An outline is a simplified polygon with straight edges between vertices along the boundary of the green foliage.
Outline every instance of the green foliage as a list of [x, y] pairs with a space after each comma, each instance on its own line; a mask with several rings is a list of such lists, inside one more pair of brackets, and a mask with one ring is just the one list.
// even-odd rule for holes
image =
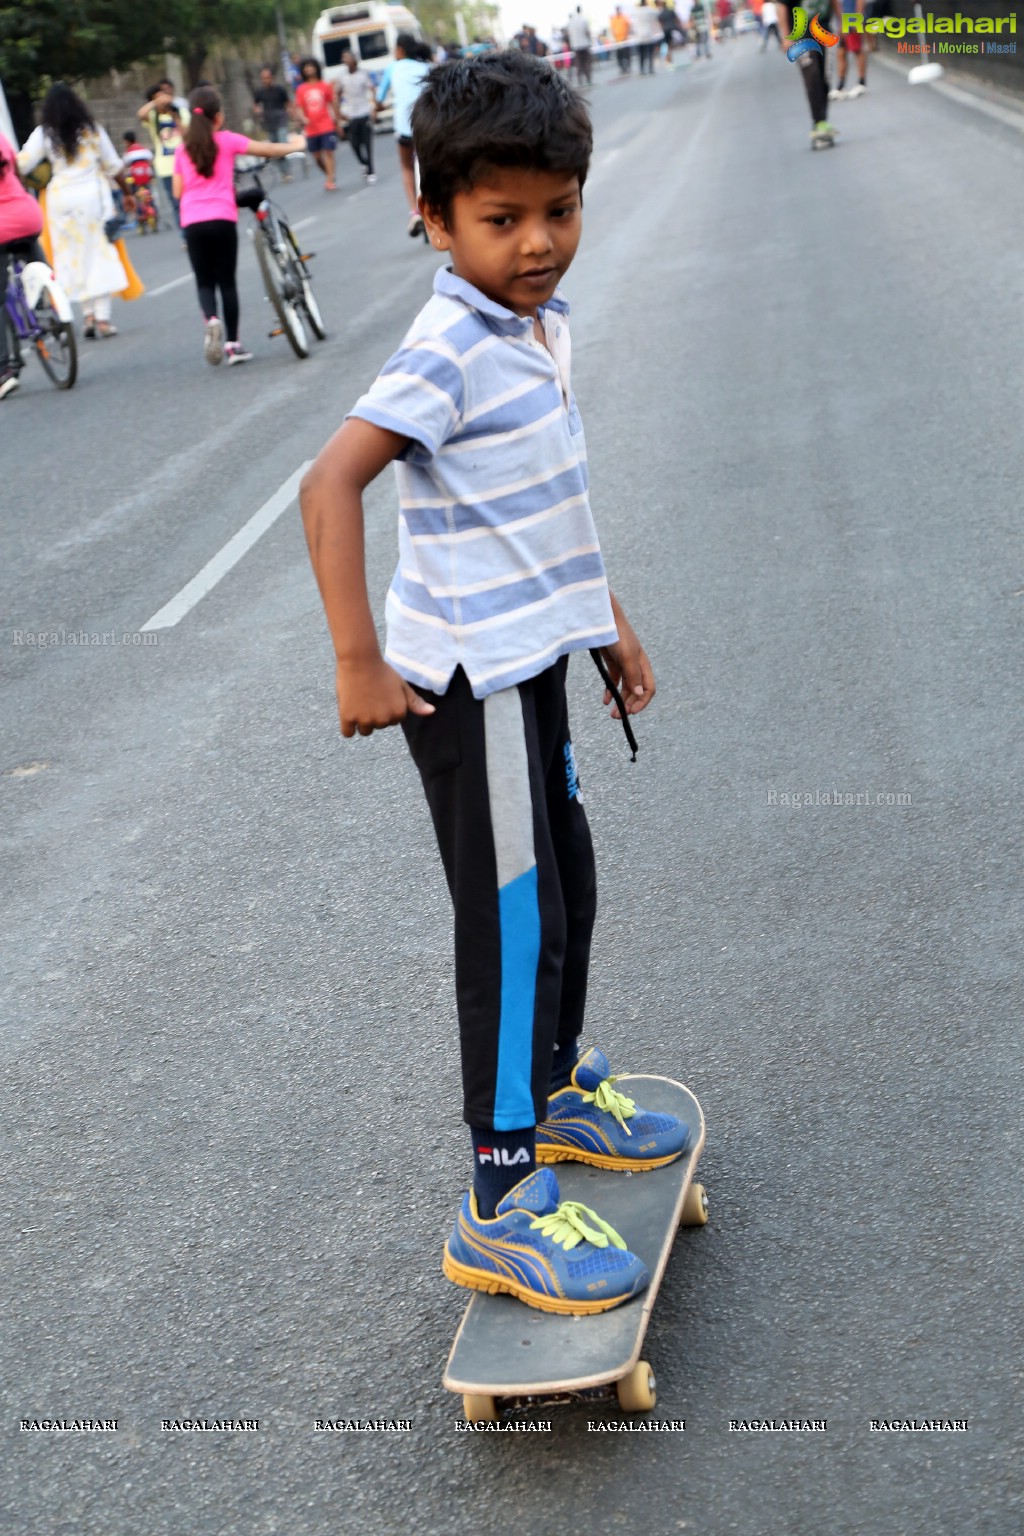
[[437, 36], [445, 40], [455, 39], [457, 35], [455, 19], [456, 4], [454, 0], [417, 0], [411, 7], [414, 11], [426, 37], [431, 40]]
[[309, 29], [314, 18], [324, 7], [315, 0], [279, 0], [276, 7], [273, 0], [162, 0], [158, 12], [165, 38], [166, 51], [180, 57], [184, 63], [188, 85], [193, 85], [202, 77], [204, 64], [213, 43], [271, 36], [276, 32], [276, 10], [280, 10], [285, 26]]
[[156, 51], [161, 44], [152, 19], [145, 14], [145, 7], [122, 0], [30, 0], [0, 0], [0, 76], [8, 90], [32, 92], [49, 80], [64, 78], [75, 80], [103, 73], [112, 68], [124, 68]]
[[[84, 80], [170, 53], [182, 57], [189, 85], [200, 79], [210, 49], [215, 43], [274, 35], [276, 28], [275, 0], [160, 0], [152, 7], [143, 0], [0, 0], [0, 77], [8, 90], [38, 94], [51, 79]], [[318, 0], [278, 0], [285, 26], [307, 29], [322, 7]]]
[[416, 15], [426, 37], [432, 41], [436, 36], [445, 42], [456, 41], [458, 37], [455, 15], [461, 9], [470, 42], [477, 35], [485, 36], [493, 34], [498, 23], [499, 6], [483, 0], [475, 5], [468, 0], [405, 0]]

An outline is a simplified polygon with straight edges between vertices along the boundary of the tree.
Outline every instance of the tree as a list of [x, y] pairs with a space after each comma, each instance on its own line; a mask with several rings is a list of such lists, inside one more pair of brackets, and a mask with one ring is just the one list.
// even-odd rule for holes
[[8, 92], [38, 95], [49, 81], [62, 78], [72, 81], [91, 79], [167, 53], [181, 56], [190, 88], [199, 80], [211, 47], [217, 42], [269, 36], [276, 30], [276, 13], [279, 8], [286, 25], [307, 27], [322, 6], [315, 0], [249, 0], [162, 0], [154, 6], [131, 0], [0, 0], [0, 76]]
[[57, 79], [79, 80], [128, 66], [157, 52], [161, 45], [160, 33], [147, 9], [131, 0], [33, 0], [30, 5], [21, 0], [0, 0], [0, 77], [9, 93], [37, 94], [44, 83]]
[[314, 0], [256, 0], [168, 0], [157, 8], [164, 35], [166, 52], [179, 56], [184, 64], [188, 88], [194, 87], [202, 77], [204, 65], [214, 43], [269, 36], [276, 31], [276, 14], [279, 9], [286, 26], [308, 26], [323, 7]]

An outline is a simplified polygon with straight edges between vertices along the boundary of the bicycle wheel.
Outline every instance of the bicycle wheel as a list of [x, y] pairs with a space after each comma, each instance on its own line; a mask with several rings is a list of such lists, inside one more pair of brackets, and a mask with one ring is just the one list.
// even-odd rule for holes
[[58, 389], [69, 389], [74, 385], [77, 375], [77, 348], [73, 324], [62, 320], [53, 303], [49, 287], [44, 285], [33, 314], [38, 329], [32, 339], [39, 361], [50, 379]]
[[320, 340], [325, 339], [327, 334], [321, 311], [313, 290], [306, 264], [303, 260], [299, 242], [290, 226], [285, 226], [285, 232], [289, 245], [294, 253], [294, 270], [300, 282], [302, 291], [302, 305], [315, 336]]
[[256, 235], [256, 252], [267, 294], [283, 330], [295, 355], [301, 359], [309, 356], [309, 345], [298, 307], [302, 297], [301, 285], [289, 269], [291, 264], [272, 247], [269, 233], [261, 225]]

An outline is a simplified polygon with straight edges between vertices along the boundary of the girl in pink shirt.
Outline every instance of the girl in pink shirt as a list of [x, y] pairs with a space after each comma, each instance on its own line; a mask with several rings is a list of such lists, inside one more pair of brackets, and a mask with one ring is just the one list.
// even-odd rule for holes
[[[255, 141], [243, 135], [223, 130], [223, 112], [220, 97], [212, 87], [198, 87], [189, 98], [191, 117], [184, 141], [175, 152], [172, 194], [180, 201], [180, 220], [196, 282], [201, 310], [205, 320], [204, 355], [209, 363], [218, 365], [225, 356], [229, 365], [250, 360], [252, 356], [238, 342], [239, 307], [236, 283], [238, 210], [234, 190], [234, 161], [239, 154], [276, 158], [305, 150], [304, 140], [297, 135], [282, 143]], [[217, 289], [223, 305], [223, 324], [217, 313]]]

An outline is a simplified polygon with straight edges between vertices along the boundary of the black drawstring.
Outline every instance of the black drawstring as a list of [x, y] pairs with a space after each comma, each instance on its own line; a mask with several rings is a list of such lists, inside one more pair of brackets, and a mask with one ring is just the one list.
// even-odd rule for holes
[[591, 649], [591, 655], [606, 687], [611, 693], [613, 700], [619, 711], [621, 720], [627, 741], [632, 753], [631, 761], [636, 762], [638, 747], [622, 697], [617, 687], [612, 681], [600, 649]]

